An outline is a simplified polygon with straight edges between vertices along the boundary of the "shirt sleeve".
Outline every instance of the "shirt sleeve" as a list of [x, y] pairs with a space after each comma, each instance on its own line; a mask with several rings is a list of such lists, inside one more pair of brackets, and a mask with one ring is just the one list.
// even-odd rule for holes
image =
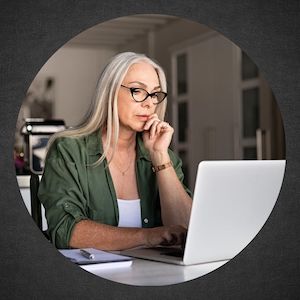
[[81, 220], [88, 219], [86, 208], [87, 198], [87, 193], [85, 187], [84, 177], [86, 170], [86, 166], [84, 163], [84, 156], [74, 138], [65, 138], [54, 143], [49, 150], [46, 161], [44, 171], [39, 189], [38, 196], [45, 208], [49, 234], [51, 240], [57, 248], [68, 248], [72, 230], [75, 224]]
[[184, 174], [182, 168], [182, 161], [173, 151], [169, 149], [168, 151], [169, 153], [170, 158], [173, 164], [173, 166], [178, 178], [182, 184], [182, 185], [189, 196], [192, 197], [192, 193], [188, 187], [184, 184]]

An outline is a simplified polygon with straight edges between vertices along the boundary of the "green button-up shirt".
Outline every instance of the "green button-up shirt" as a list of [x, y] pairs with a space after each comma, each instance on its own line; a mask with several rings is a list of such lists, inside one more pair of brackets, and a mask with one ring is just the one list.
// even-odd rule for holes
[[[38, 194], [39, 199], [44, 204], [48, 226], [48, 230], [50, 238], [57, 248], [65, 248], [69, 247], [69, 242], [72, 230], [75, 224], [81, 220], [88, 219], [105, 224], [118, 226], [119, 216], [116, 193], [114, 187], [111, 175], [105, 161], [97, 167], [90, 165], [98, 160], [103, 152], [100, 131], [97, 131], [90, 135], [82, 137], [70, 137], [58, 138], [53, 144], [49, 150]], [[139, 196], [141, 200], [141, 214], [143, 227], [153, 227], [162, 225], [160, 210], [160, 204], [159, 193], [155, 175], [152, 171], [149, 155], [143, 144], [142, 137], [138, 133], [137, 138], [136, 149], [137, 153], [136, 160], [136, 173]], [[181, 160], [169, 149], [169, 154], [178, 177], [182, 183], [184, 176], [181, 167]], [[189, 195], [190, 191], [184, 186]]]

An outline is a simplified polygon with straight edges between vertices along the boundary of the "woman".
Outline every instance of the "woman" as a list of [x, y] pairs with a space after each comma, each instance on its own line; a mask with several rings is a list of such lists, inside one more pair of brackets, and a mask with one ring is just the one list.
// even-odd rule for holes
[[168, 147], [171, 141], [173, 129], [169, 124], [163, 121], [166, 108], [166, 82], [164, 73], [161, 67], [144, 55], [130, 52], [126, 52], [115, 56], [105, 69], [99, 81], [95, 98], [95, 105], [87, 122], [78, 129], [68, 130], [55, 135], [51, 140], [43, 176], [39, 190], [39, 197], [45, 208], [50, 237], [57, 248], [75, 248], [92, 247], [104, 250], [121, 250], [138, 246], [154, 246], [162, 244], [172, 245], [179, 244], [183, 241], [190, 215], [191, 201], [188, 190], [182, 183], [183, 177], [181, 162]]

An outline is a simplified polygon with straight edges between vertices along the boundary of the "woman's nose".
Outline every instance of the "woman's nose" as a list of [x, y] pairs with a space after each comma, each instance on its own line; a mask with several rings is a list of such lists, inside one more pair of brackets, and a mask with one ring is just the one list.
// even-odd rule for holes
[[150, 108], [154, 106], [153, 100], [151, 96], [150, 95], [142, 102], [141, 103], [143, 107], [147, 107]]

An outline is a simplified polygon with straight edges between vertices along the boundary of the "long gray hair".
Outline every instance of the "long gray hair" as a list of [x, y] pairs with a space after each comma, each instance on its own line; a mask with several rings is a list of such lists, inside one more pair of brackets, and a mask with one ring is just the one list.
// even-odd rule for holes
[[[54, 134], [48, 142], [48, 149], [54, 141], [54, 140], [60, 137], [78, 137], [88, 135], [96, 131], [96, 130], [106, 128], [107, 132], [106, 144], [102, 156], [96, 161], [95, 165], [101, 164], [106, 157], [109, 150], [109, 146], [111, 146], [114, 154], [119, 135], [118, 96], [119, 89], [122, 82], [127, 73], [128, 69], [134, 64], [140, 62], [146, 62], [153, 66], [157, 73], [161, 89], [166, 92], [167, 91], [167, 87], [165, 74], [161, 66], [145, 55], [132, 52], [123, 52], [113, 57], [102, 73], [99, 79], [93, 101], [92, 108], [85, 122], [81, 125], [75, 128], [70, 129]], [[156, 107], [156, 112], [160, 120], [164, 120], [167, 102], [166, 99]]]

